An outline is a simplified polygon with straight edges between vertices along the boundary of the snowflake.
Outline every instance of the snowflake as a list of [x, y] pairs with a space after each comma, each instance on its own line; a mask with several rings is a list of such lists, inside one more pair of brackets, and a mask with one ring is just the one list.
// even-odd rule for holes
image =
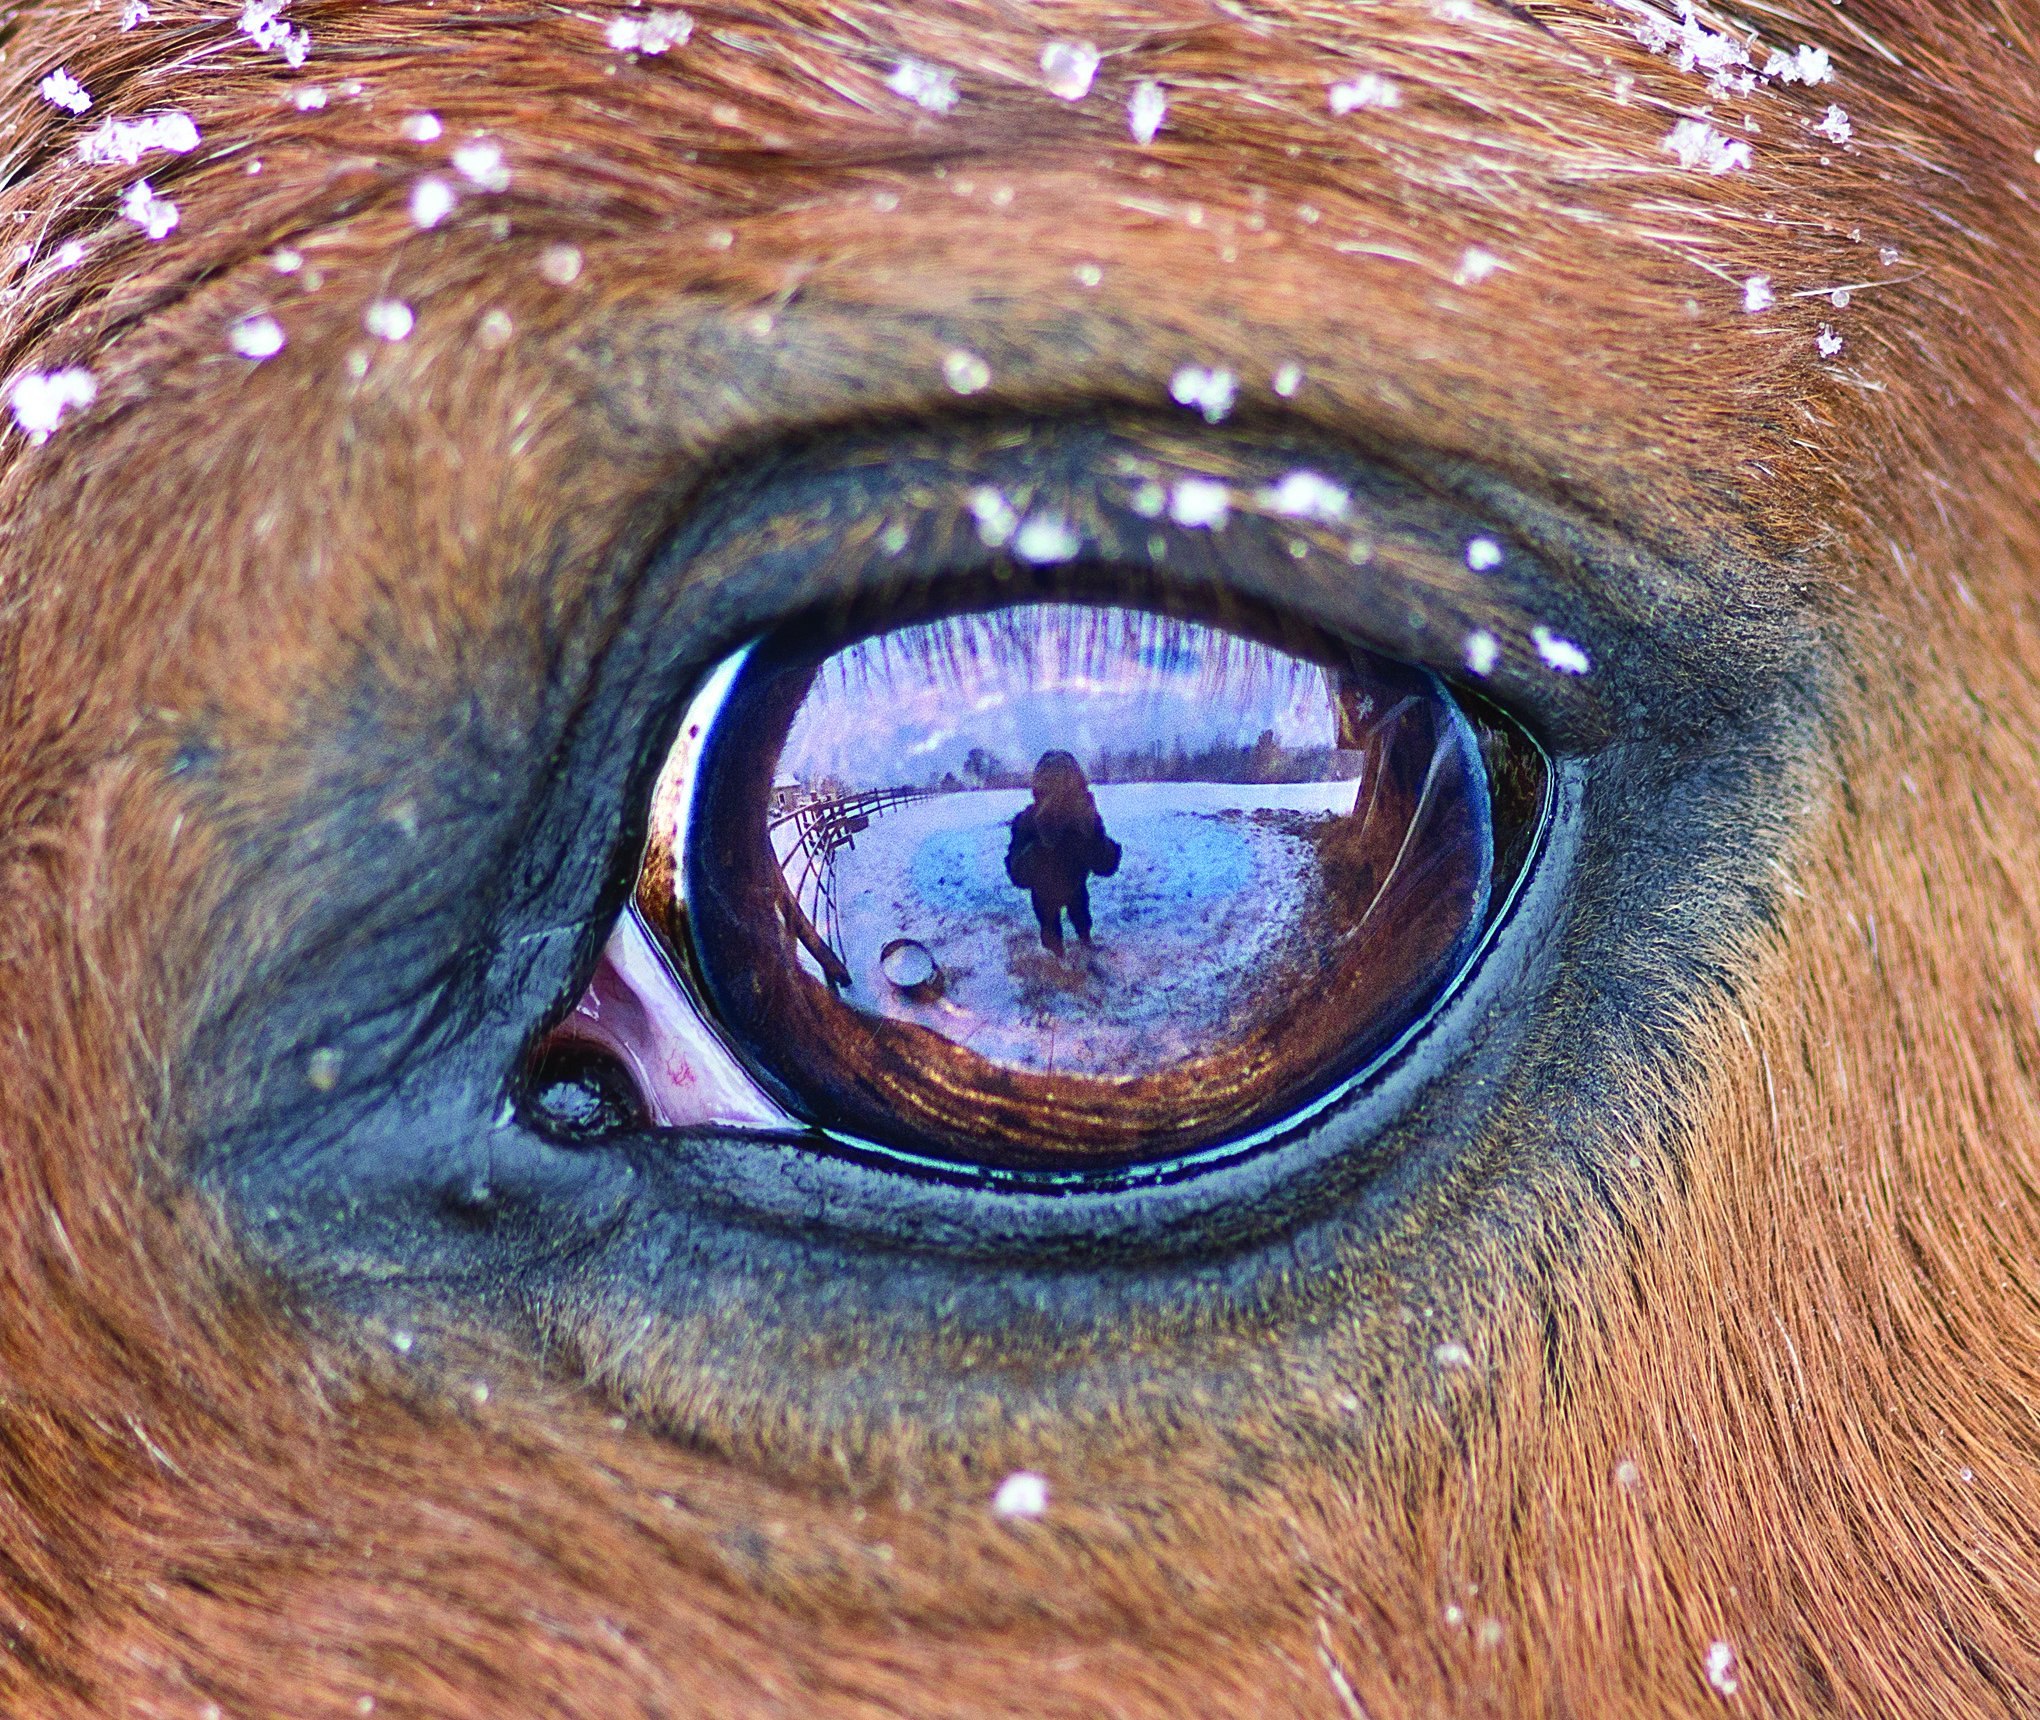
[[1230, 491], [1222, 481], [1201, 477], [1185, 477], [1174, 482], [1169, 495], [1169, 515], [1177, 525], [1187, 528], [1215, 530], [1224, 527], [1229, 517]]
[[247, 0], [238, 20], [238, 30], [261, 49], [278, 53], [291, 68], [302, 66], [309, 55], [312, 40], [307, 30], [293, 30], [281, 20], [289, 0]]
[[1276, 484], [1257, 493], [1257, 501], [1272, 512], [1287, 517], [1305, 518], [1329, 525], [1345, 518], [1350, 504], [1349, 491], [1317, 473], [1300, 469], [1288, 473]]
[[1336, 116], [1343, 116], [1364, 108], [1390, 109], [1400, 106], [1400, 89], [1392, 79], [1374, 72], [1363, 72], [1351, 80], [1333, 85], [1328, 92], [1329, 109]]
[[286, 345], [283, 330], [274, 318], [265, 314], [254, 314], [238, 320], [229, 326], [227, 338], [229, 347], [239, 355], [258, 362], [274, 356]]
[[884, 81], [889, 89], [928, 111], [943, 114], [953, 111], [960, 99], [954, 71], [914, 59], [902, 59]]
[[500, 145], [485, 139], [471, 142], [454, 149], [451, 160], [455, 168], [464, 177], [485, 191], [499, 193], [506, 191], [511, 183], [511, 176]]
[[1715, 1640], [1709, 1644], [1705, 1659], [1705, 1670], [1708, 1684], [1723, 1697], [1732, 1697], [1738, 1694], [1740, 1687], [1739, 1660], [1733, 1645], [1723, 1640]]
[[1185, 366], [1175, 372], [1170, 385], [1171, 396], [1178, 404], [1199, 410], [1208, 423], [1219, 423], [1230, 411], [1236, 398], [1237, 384], [1234, 374], [1230, 370]]
[[75, 115], [85, 113], [91, 106], [91, 98], [82, 85], [64, 67], [58, 67], [42, 79], [38, 86], [39, 93], [45, 101]]
[[1453, 285], [1462, 287], [1481, 284], [1501, 267], [1501, 259], [1485, 249], [1475, 246], [1465, 251], [1453, 276]]
[[1775, 50], [1769, 56], [1763, 68], [1763, 75], [1786, 84], [1798, 83], [1812, 86], [1831, 81], [1833, 75], [1829, 52], [1825, 49], [1801, 44], [1793, 54]]
[[1591, 661], [1586, 652], [1573, 642], [1554, 633], [1547, 627], [1540, 625], [1532, 628], [1533, 643], [1542, 661], [1550, 668], [1560, 673], [1572, 675], [1584, 675], [1591, 670]]
[[366, 331], [388, 342], [400, 342], [407, 338], [415, 326], [415, 316], [410, 306], [399, 300], [379, 299], [368, 306], [363, 319]]
[[444, 220], [454, 207], [455, 197], [452, 188], [442, 179], [432, 176], [419, 178], [413, 187], [409, 202], [409, 213], [414, 224], [423, 229], [432, 228]]
[[1662, 150], [1676, 155], [1684, 168], [1703, 168], [1711, 174], [1720, 175], [1736, 169], [1749, 169], [1753, 158], [1747, 142], [1728, 138], [1700, 119], [1682, 119], [1661, 143]]
[[679, 8], [654, 11], [643, 17], [620, 16], [611, 20], [606, 29], [606, 40], [611, 49], [655, 56], [688, 42], [694, 29], [694, 19]]
[[1076, 102], [1088, 95], [1100, 63], [1099, 52], [1092, 43], [1055, 41], [1045, 45], [1041, 52], [1040, 63], [1046, 86], [1050, 93], [1065, 101]]
[[1136, 142], [1144, 146], [1151, 144], [1163, 125], [1167, 112], [1167, 101], [1162, 86], [1154, 80], [1143, 80], [1136, 84], [1128, 103], [1128, 120], [1130, 133]]
[[174, 110], [148, 115], [133, 120], [109, 119], [77, 144], [77, 158], [89, 165], [134, 165], [148, 150], [161, 150], [181, 154], [197, 149], [200, 139], [198, 130], [189, 113]]
[[992, 1508], [997, 1516], [1008, 1519], [1037, 1519], [1046, 1512], [1049, 1498], [1048, 1484], [1044, 1477], [1028, 1471], [1019, 1471], [1008, 1475], [1001, 1483], [994, 1496]]
[[30, 372], [17, 379], [8, 394], [15, 424], [37, 445], [47, 440], [68, 413], [90, 407], [97, 394], [97, 383], [89, 370], [73, 366], [49, 372]]
[[991, 369], [982, 357], [969, 351], [958, 349], [945, 354], [942, 365], [945, 381], [952, 390], [961, 395], [970, 395], [981, 391], [991, 383]]
[[179, 225], [179, 211], [173, 202], [156, 196], [148, 180], [144, 177], [130, 185], [123, 196], [120, 211], [123, 217], [141, 227], [150, 241], [161, 241]]

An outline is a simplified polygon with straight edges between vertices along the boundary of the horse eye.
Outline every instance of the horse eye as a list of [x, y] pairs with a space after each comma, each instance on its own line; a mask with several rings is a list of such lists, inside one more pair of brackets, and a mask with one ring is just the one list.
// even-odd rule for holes
[[1310, 632], [1059, 600], [959, 613], [846, 640], [795, 627], [751, 645], [718, 668], [690, 710], [655, 791], [647, 853], [633, 901], [585, 998], [540, 1053], [563, 1117], [627, 1112], [627, 1102], [563, 1091], [558, 1070], [633, 1076], [643, 1112], [659, 1124], [813, 1129], [859, 1147], [995, 1175], [1086, 1174], [1252, 1146], [1362, 1079], [1417, 1029], [1474, 958], [1533, 850], [1547, 795], [1544, 756], [1511, 722], [1428, 673]]

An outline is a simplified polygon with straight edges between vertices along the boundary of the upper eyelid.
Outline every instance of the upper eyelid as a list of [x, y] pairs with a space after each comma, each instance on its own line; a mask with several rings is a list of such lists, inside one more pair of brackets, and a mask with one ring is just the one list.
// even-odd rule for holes
[[[987, 489], [998, 491], [1018, 519], [1060, 516], [1084, 542], [1080, 559], [1102, 565], [1094, 584], [1132, 576], [1192, 592], [1239, 597], [1484, 689], [1523, 713], [1549, 745], [1592, 750], [1609, 733], [1604, 674], [1552, 666], [1544, 640], [1598, 665], [1606, 656], [1596, 605], [1577, 577], [1560, 577], [1519, 525], [1419, 486], [1327, 439], [1224, 426], [1187, 439], [1180, 424], [1082, 419], [987, 421], [957, 431], [914, 421], [797, 447], [704, 491], [658, 560], [656, 581], [676, 609], [711, 613], [721, 625], [688, 658], [707, 663], [803, 611], [862, 605], [875, 617], [897, 617], [900, 604], [953, 605], [952, 582], [981, 577], [995, 593], [1034, 573], [1054, 577], [1059, 563], [1031, 570], [1008, 535], [988, 543], [971, 505]], [[1254, 498], [1291, 471], [1312, 471], [1351, 488], [1353, 512], [1337, 529], [1273, 513]], [[1136, 511], [1139, 490], [1175, 476], [1223, 482], [1232, 500], [1221, 530]], [[1493, 661], [1477, 674], [1469, 659], [1476, 634], [1493, 640]], [[1109, 448], [1109, 461], [1073, 459], [1058, 445], [1064, 437], [1091, 455]], [[1476, 545], [1506, 544], [1499, 563], [1484, 566]]]

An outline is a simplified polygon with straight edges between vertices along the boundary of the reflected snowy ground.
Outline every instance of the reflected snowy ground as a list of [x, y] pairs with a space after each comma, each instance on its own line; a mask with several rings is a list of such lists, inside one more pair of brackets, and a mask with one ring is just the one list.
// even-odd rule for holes
[[[843, 1000], [866, 1012], [925, 1025], [1001, 1064], [1031, 1072], [1103, 1075], [1149, 1073], [1237, 1036], [1248, 1022], [1286, 1000], [1268, 996], [1269, 986], [1295, 984], [1294, 946], [1320, 891], [1317, 850], [1303, 830], [1352, 810], [1359, 784], [1349, 781], [1286, 784], [1148, 783], [1096, 785], [1093, 792], [1107, 830], [1125, 849], [1117, 875], [1091, 881], [1096, 947], [1052, 955], [1040, 942], [1027, 896], [1004, 872], [1008, 822], [1031, 798], [1025, 790], [977, 790], [940, 795], [886, 812], [835, 858], [839, 945], [854, 979]], [[879, 951], [900, 936], [924, 943], [943, 971], [943, 995], [920, 1004], [904, 997], [879, 971]]]

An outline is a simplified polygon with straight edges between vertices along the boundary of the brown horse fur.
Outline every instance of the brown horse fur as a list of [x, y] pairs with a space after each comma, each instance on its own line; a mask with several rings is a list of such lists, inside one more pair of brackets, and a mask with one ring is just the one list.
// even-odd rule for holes
[[[608, 46], [612, 7], [296, 0], [304, 66], [239, 29], [231, 3], [13, 7], [5, 46], [4, 376], [87, 365], [99, 391], [43, 444], [5, 433], [0, 971], [0, 1709], [11, 1715], [1009, 1714], [2029, 1714], [2040, 1708], [2040, 563], [2038, 14], [1975, 0], [1782, 0], [1695, 22], [1769, 52], [1829, 48], [1834, 80], [1718, 90], [1642, 7], [1602, 2], [833, 0], [695, 5], [692, 39], [654, 56]], [[436, 839], [404, 803], [328, 805], [320, 737], [367, 665], [419, 751], [578, 672], [569, 636], [610, 568], [641, 566], [705, 474], [824, 430], [935, 421], [958, 406], [941, 360], [962, 347], [989, 364], [979, 423], [1094, 409], [1203, 434], [1166, 396], [1182, 363], [1231, 367], [1251, 412], [1549, 497], [1642, 548], [1599, 596], [1666, 659], [1794, 677], [1805, 715], [1761, 808], [1721, 820], [1753, 910], [1691, 927], [1720, 983], [1677, 996], [1676, 1049], [1582, 1038], [1591, 1106], [1503, 1108], [1401, 1227], [1264, 1293], [971, 1348], [932, 1317], [805, 1348], [770, 1295], [667, 1329], [589, 1291], [503, 1308], [420, 1286], [416, 1333], [268, 1257], [198, 1162], [191, 1028], [313, 910], [273, 885], [349, 821], [375, 825], [392, 869]], [[93, 167], [76, 145], [109, 116], [191, 114], [199, 148]], [[1716, 175], [1663, 147], [1676, 120], [1703, 114], [1750, 156]], [[1082, 100], [1043, 88], [1041, 48], [1089, 39], [1104, 63]], [[884, 82], [904, 56], [954, 71], [955, 110], [924, 111]], [[1051, 1478], [1045, 1516], [1008, 1522], [988, 1509], [998, 1476], [1023, 1465]], [[142, 174], [181, 218], [154, 242], [119, 207]], [[288, 345], [259, 364], [228, 349], [230, 324], [270, 312]], [[1327, 89], [1367, 72], [1393, 80], [1397, 103], [1332, 113]], [[1142, 78], [1168, 93], [1160, 137], [1131, 140], [1123, 104]], [[364, 307], [387, 296], [417, 312], [402, 343], [363, 333]], [[408, 213], [422, 174], [455, 187], [455, 210], [428, 230]], [[510, 176], [463, 177], [450, 149], [493, 138]], [[1617, 733], [1593, 675], [1549, 694]], [[62, 65], [94, 102], [76, 119], [37, 93]], [[1293, 361], [1308, 381], [1283, 405], [1265, 380]]]

